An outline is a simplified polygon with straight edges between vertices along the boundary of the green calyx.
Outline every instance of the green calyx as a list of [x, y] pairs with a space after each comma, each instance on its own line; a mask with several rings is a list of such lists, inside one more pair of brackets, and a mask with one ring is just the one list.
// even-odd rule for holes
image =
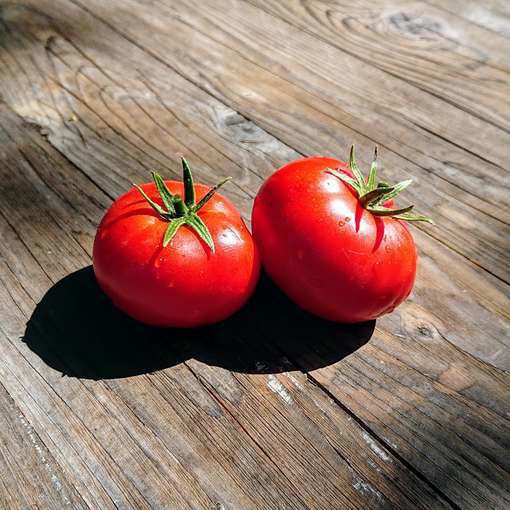
[[370, 167], [368, 178], [365, 179], [356, 162], [353, 144], [350, 151], [349, 165], [352, 171], [353, 177], [347, 175], [332, 169], [327, 169], [327, 172], [335, 176], [351, 186], [357, 192], [360, 203], [365, 209], [377, 216], [390, 216], [402, 220], [411, 222], [422, 221], [434, 224], [432, 218], [417, 214], [412, 214], [413, 205], [398, 209], [392, 209], [382, 206], [385, 202], [394, 198], [401, 192], [411, 184], [412, 180], [407, 180], [391, 185], [384, 181], [377, 183], [376, 179], [377, 169], [377, 146], [375, 150], [374, 158]]
[[181, 226], [186, 225], [192, 228], [209, 247], [214, 254], [215, 249], [214, 242], [208, 228], [201, 218], [197, 214], [200, 209], [208, 202], [217, 190], [232, 178], [228, 177], [210, 189], [198, 203], [195, 203], [195, 192], [191, 170], [186, 160], [182, 158], [184, 190], [184, 199], [178, 194], [172, 194], [162, 178], [158, 173], [152, 171], [152, 176], [162, 201], [164, 207], [153, 201], [138, 184], [134, 185], [153, 209], [159, 214], [160, 218], [169, 223], [163, 239], [163, 246], [166, 247], [171, 241]]

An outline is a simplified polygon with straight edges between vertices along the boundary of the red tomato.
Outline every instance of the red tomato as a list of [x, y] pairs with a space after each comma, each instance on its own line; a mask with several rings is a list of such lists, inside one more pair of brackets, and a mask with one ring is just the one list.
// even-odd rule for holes
[[[415, 277], [417, 256], [414, 241], [404, 221], [429, 220], [425, 217], [411, 215], [408, 208], [392, 212], [393, 196], [408, 185], [408, 180], [392, 188], [385, 183], [378, 186], [385, 191], [375, 191], [375, 159], [373, 167], [373, 183], [369, 186], [364, 178], [362, 184], [354, 178], [347, 164], [337, 160], [320, 157], [311, 157], [287, 164], [274, 173], [263, 185], [255, 200], [252, 216], [253, 235], [261, 253], [262, 262], [268, 274], [291, 299], [306, 310], [327, 319], [344, 322], [356, 322], [374, 319], [391, 311], [410, 294]], [[359, 196], [371, 190], [373, 200], [363, 205]], [[356, 162], [352, 151], [352, 166]], [[336, 170], [336, 177], [328, 169]], [[381, 215], [394, 213], [395, 217]]]
[[[166, 327], [191, 327], [213, 323], [223, 320], [239, 309], [250, 296], [257, 282], [260, 264], [258, 252], [252, 238], [235, 206], [223, 196], [215, 193], [199, 211], [198, 226], [184, 224], [177, 229], [167, 246], [163, 246], [163, 240], [171, 222], [176, 220], [161, 215], [159, 210], [155, 210], [137, 189], [133, 188], [114, 202], [100, 223], [93, 247], [93, 266], [98, 283], [115, 305], [131, 317], [148, 324]], [[165, 203], [155, 183], [149, 183], [141, 187], [154, 206], [163, 210]], [[165, 181], [169, 195], [179, 207], [185, 202], [179, 198], [185, 192], [183, 184], [175, 181]], [[199, 202], [210, 188], [190, 182]], [[192, 211], [191, 201], [186, 209]]]

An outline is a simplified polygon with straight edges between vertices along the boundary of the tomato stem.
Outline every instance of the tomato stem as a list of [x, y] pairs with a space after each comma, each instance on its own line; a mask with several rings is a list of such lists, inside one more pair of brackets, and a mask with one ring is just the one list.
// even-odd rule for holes
[[172, 194], [167, 185], [159, 174], [155, 172], [151, 172], [156, 187], [164, 207], [151, 199], [140, 185], [134, 184], [134, 185], [148, 203], [159, 215], [162, 220], [169, 222], [162, 241], [164, 248], [169, 244], [181, 226], [187, 225], [195, 231], [199, 236], [209, 247], [214, 254], [215, 249], [214, 242], [208, 228], [201, 218], [197, 214], [200, 209], [207, 203], [218, 189], [231, 179], [229, 176], [211, 188], [197, 204], [195, 204], [195, 190], [191, 170], [186, 160], [182, 158], [184, 193], [184, 200], [178, 193]]
[[193, 179], [190, 167], [185, 158], [182, 158], [183, 177], [185, 196], [184, 200], [186, 205], [189, 207], [195, 206], [195, 192], [193, 184]]
[[411, 222], [416, 221], [422, 221], [434, 224], [432, 218], [417, 214], [409, 214], [413, 207], [412, 205], [398, 209], [391, 209], [381, 205], [394, 198], [412, 183], [411, 179], [400, 182], [395, 185], [390, 185], [384, 181], [376, 182], [378, 149], [376, 145], [373, 159], [368, 176], [366, 181], [356, 162], [354, 144], [350, 148], [349, 165], [352, 172], [352, 177], [345, 173], [332, 169], [325, 170], [353, 188], [357, 193], [361, 206], [376, 216], [391, 216], [398, 219]]

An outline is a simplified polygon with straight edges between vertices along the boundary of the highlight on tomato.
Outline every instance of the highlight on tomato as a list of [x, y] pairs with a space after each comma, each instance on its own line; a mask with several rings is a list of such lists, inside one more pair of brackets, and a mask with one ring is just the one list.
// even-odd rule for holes
[[152, 172], [154, 183], [137, 185], [114, 202], [103, 218], [98, 228], [93, 247], [93, 266], [98, 284], [118, 308], [133, 318], [151, 325], [166, 327], [193, 327], [219, 322], [234, 313], [248, 300], [254, 289], [259, 275], [260, 261], [256, 246], [238, 210], [228, 199], [216, 192], [228, 179], [224, 180], [212, 188], [194, 183], [190, 167], [183, 157], [183, 183], [171, 180], [164, 181], [159, 174]]
[[418, 221], [432, 222], [429, 218], [411, 212], [413, 206], [393, 209], [395, 197], [412, 182], [407, 180], [394, 185], [376, 181], [377, 165], [377, 150], [366, 180], [355, 161], [354, 147], [352, 146], [349, 163], [323, 157], [310, 157], [286, 164], [268, 178], [257, 194], [252, 213], [253, 235], [260, 251], [264, 268], [277, 285], [296, 303], [308, 311], [326, 319], [343, 322], [360, 322], [374, 319], [391, 311], [409, 296], [415, 279], [417, 259], [415, 243], [406, 223]]

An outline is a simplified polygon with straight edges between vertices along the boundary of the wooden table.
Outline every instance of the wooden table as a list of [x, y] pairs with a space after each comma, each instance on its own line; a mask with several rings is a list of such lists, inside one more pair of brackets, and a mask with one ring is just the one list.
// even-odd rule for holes
[[[210, 0], [23, 0], [0, 4], [0, 508], [312, 509], [469, 509], [510, 508], [510, 308], [509, 303], [510, 193], [510, 4], [505, 0], [348, 1]], [[435, 219], [437, 226], [411, 226], [420, 251], [418, 278], [412, 296], [393, 313], [371, 324], [346, 327], [322, 321], [299, 311], [264, 277], [252, 301], [230, 321], [198, 331], [163, 331], [138, 325], [113, 309], [95, 285], [90, 254], [97, 224], [113, 200], [156, 169], [168, 177], [179, 175], [180, 155], [187, 156], [199, 181], [210, 184], [226, 174], [235, 179], [223, 192], [236, 202], [248, 222], [252, 200], [264, 178], [285, 162], [313, 153], [346, 158], [350, 143], [355, 143], [365, 169], [377, 143], [387, 180], [415, 179], [405, 198]]]

